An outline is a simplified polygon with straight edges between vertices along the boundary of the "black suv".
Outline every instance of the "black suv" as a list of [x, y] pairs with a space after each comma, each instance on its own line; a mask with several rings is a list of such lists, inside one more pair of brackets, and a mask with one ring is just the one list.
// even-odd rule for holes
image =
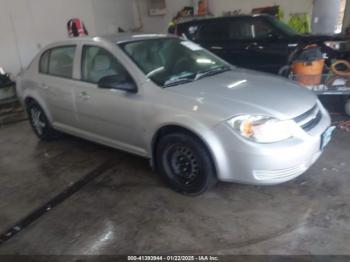
[[242, 67], [273, 73], [278, 73], [280, 69], [288, 63], [290, 56], [296, 49], [309, 44], [316, 44], [320, 45], [328, 63], [333, 59], [345, 59], [349, 57], [349, 47], [348, 40], [345, 36], [337, 35], [311, 35], [298, 33], [287, 25], [268, 15], [259, 15], [255, 16], [241, 15], [239, 16], [212, 18], [179, 23], [176, 29], [176, 33], [181, 36], [185, 35], [189, 39], [212, 51], [219, 56], [232, 64]]

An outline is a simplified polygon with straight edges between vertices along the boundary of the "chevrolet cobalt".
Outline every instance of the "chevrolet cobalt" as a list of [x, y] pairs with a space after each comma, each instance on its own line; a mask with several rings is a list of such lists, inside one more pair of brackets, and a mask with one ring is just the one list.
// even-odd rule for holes
[[217, 181], [234, 182], [258, 185], [274, 185], [294, 179], [305, 172], [320, 156], [329, 142], [334, 128], [330, 127], [330, 117], [315, 95], [306, 89], [282, 78], [234, 67], [193, 42], [171, 36], [161, 35], [128, 35], [80, 38], [53, 44], [42, 50], [27, 69], [18, 76], [17, 93], [26, 109], [34, 132], [42, 141], [56, 139], [63, 132], [148, 158], [153, 166], [175, 190], [188, 195], [197, 195], [214, 186]]

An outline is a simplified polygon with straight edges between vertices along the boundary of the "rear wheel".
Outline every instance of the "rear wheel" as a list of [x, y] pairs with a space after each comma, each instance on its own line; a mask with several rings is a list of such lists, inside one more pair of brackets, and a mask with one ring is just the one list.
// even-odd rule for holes
[[27, 111], [30, 123], [34, 132], [41, 140], [48, 141], [54, 140], [60, 137], [61, 137], [61, 133], [55, 130], [51, 125], [45, 113], [41, 107], [35, 101], [31, 101], [27, 103]]
[[216, 185], [217, 181], [215, 169], [209, 152], [204, 144], [197, 138], [188, 134], [178, 133], [167, 135], [161, 138], [156, 149], [157, 165], [158, 169], [163, 176], [173, 189], [183, 194], [195, 196], [201, 194]]

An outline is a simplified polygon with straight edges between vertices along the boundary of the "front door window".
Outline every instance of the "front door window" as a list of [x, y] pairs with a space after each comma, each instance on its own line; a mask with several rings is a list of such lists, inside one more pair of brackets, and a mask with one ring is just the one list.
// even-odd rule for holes
[[83, 48], [82, 65], [82, 80], [88, 82], [96, 84], [104, 77], [117, 75], [126, 79], [128, 79], [129, 75], [125, 69], [115, 57], [111, 53], [104, 49], [100, 47], [94, 46], [86, 46]]

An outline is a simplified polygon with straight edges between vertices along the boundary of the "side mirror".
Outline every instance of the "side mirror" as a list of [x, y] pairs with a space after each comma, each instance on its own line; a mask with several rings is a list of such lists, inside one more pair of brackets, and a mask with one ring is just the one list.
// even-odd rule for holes
[[104, 89], [113, 89], [120, 90], [131, 93], [137, 93], [137, 87], [133, 80], [132, 79], [117, 75], [113, 75], [111, 76], [107, 76], [102, 78], [98, 83], [98, 87]]

